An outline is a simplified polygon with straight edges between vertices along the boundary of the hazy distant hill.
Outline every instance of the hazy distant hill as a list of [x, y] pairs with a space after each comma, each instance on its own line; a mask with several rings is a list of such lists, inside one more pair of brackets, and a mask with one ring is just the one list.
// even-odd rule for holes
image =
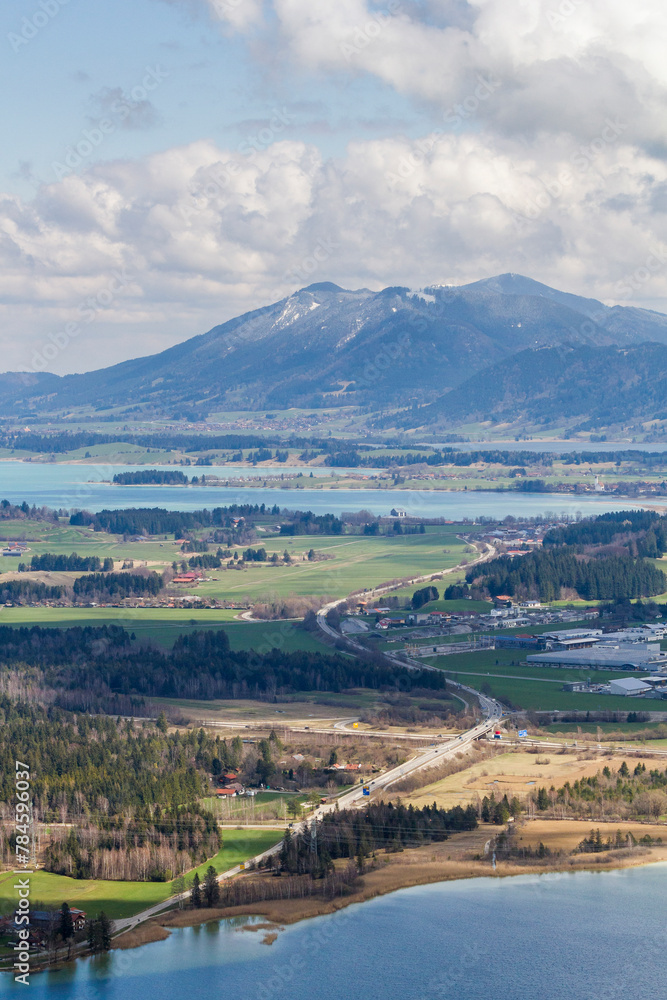
[[133, 406], [145, 402], [162, 412], [309, 407], [355, 404], [376, 412], [392, 407], [428, 404], [490, 365], [496, 365], [529, 348], [568, 344], [582, 347], [631, 346], [647, 340], [667, 344], [667, 316], [639, 309], [608, 308], [596, 301], [557, 291], [523, 276], [507, 274], [459, 287], [433, 286], [417, 291], [395, 286], [377, 293], [364, 289], [350, 292], [330, 283], [314, 284], [276, 303], [245, 314], [159, 354], [82, 375], [52, 376], [9, 374], [0, 377], [0, 413], [59, 411], [79, 407]]
[[496, 423], [521, 420], [532, 422], [558, 422], [564, 416], [580, 420], [588, 429], [639, 420], [667, 418], [667, 346], [656, 343], [644, 343], [623, 348], [582, 346], [547, 348], [523, 351], [480, 372], [432, 404], [406, 415], [400, 422], [405, 426], [457, 425], [464, 422], [490, 420]]

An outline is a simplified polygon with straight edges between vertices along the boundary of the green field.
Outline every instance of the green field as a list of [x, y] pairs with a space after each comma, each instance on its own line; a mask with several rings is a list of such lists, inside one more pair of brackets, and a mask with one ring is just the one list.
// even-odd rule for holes
[[[343, 597], [359, 589], [368, 588], [396, 579], [432, 574], [456, 566], [464, 555], [465, 545], [456, 538], [456, 528], [451, 525], [427, 529], [425, 534], [370, 537], [366, 536], [312, 536], [261, 540], [270, 555], [274, 550], [281, 554], [286, 548], [294, 561], [290, 567], [275, 567], [259, 564], [249, 570], [212, 572], [219, 579], [199, 585], [196, 592], [205, 595], [254, 600], [295, 595], [329, 595], [334, 598]], [[309, 562], [303, 558], [311, 548], [332, 558], [319, 562]], [[416, 587], [408, 589], [410, 596]]]
[[525, 654], [526, 650], [488, 650], [476, 652], [427, 657], [426, 661], [441, 668], [451, 677], [478, 689], [484, 684], [493, 696], [508, 700], [514, 705], [527, 710], [544, 711], [659, 711], [659, 703], [595, 693], [587, 694], [562, 691], [562, 684], [568, 681], [587, 679], [602, 683], [614, 677], [639, 676], [618, 671], [584, 671], [519, 665]]
[[[31, 890], [31, 908], [36, 911], [42, 905], [46, 907], [59, 907], [65, 901], [93, 916], [103, 909], [111, 919], [128, 917], [170, 897], [174, 883], [141, 882], [119, 882], [95, 880], [78, 880], [41, 871], [30, 876]], [[216, 856], [188, 873], [186, 881], [190, 881], [196, 871], [202, 876], [211, 863], [219, 873], [227, 870], [265, 850], [280, 840], [280, 833], [276, 831], [254, 830], [234, 830], [223, 834], [224, 846]], [[16, 897], [13, 886], [17, 876], [10, 872], [0, 874], [0, 914], [10, 914], [16, 906]]]
[[230, 640], [231, 648], [235, 650], [253, 650], [277, 648], [287, 652], [298, 650], [327, 652], [331, 649], [319, 641], [318, 633], [305, 632], [292, 621], [247, 622], [235, 620], [238, 611], [178, 609], [50, 608], [7, 608], [0, 606], [0, 625], [28, 626], [37, 625], [43, 627], [66, 628], [77, 626], [99, 626], [107, 624], [117, 624], [135, 635], [137, 641], [147, 641], [169, 649], [178, 636], [191, 631], [224, 628]]
[[[256, 563], [241, 569], [208, 570], [209, 579], [195, 587], [172, 587], [175, 593], [242, 602], [310, 595], [344, 597], [363, 586], [372, 587], [396, 579], [433, 574], [456, 566], [465, 555], [471, 561], [475, 553], [466, 553], [466, 545], [456, 537], [457, 526], [428, 526], [424, 534], [376, 536], [357, 535], [281, 537], [274, 533], [272, 521], [252, 544], [265, 547], [269, 556], [289, 552], [292, 564]], [[143, 542], [132, 542], [108, 534], [66, 524], [54, 525], [44, 522], [3, 522], [0, 532], [7, 539], [26, 540], [30, 550], [19, 558], [0, 556], [0, 573], [15, 572], [20, 561], [29, 563], [32, 556], [45, 553], [91, 555], [115, 558], [118, 569], [124, 560], [132, 559], [135, 567], [144, 566], [158, 571], [187, 559], [173, 539], [162, 535]], [[52, 584], [71, 584], [78, 574], [52, 573], [31, 577]], [[325, 559], [310, 561], [306, 557], [311, 548]], [[405, 593], [410, 597], [414, 588], [409, 588]]]

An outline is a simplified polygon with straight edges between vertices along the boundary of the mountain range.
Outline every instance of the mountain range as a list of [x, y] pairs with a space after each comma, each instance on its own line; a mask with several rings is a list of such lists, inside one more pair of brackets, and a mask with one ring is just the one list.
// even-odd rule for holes
[[246, 313], [160, 353], [84, 374], [58, 376], [45, 373], [6, 373], [0, 375], [0, 413], [9, 416], [96, 409], [130, 413], [138, 407], [171, 417], [193, 410], [203, 414], [222, 411], [354, 406], [385, 421], [398, 410], [393, 423], [402, 427], [451, 425], [473, 419], [547, 421], [572, 417], [624, 421], [639, 414], [653, 417], [667, 407], [667, 316], [640, 308], [614, 306], [559, 291], [521, 275], [505, 274], [461, 286], [433, 285], [417, 290], [396, 286], [374, 292], [367, 289], [347, 290], [328, 282], [313, 284], [276, 303]]

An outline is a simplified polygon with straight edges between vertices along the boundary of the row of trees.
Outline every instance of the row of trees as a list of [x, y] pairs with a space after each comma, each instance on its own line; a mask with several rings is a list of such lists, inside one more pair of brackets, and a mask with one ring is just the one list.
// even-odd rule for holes
[[[30, 563], [30, 570], [34, 571], [55, 572], [109, 572], [113, 570], [114, 562], [110, 556], [102, 560], [97, 556], [80, 556], [75, 552], [69, 555], [48, 553], [33, 556]], [[19, 564], [19, 571], [26, 571], [26, 564]]]
[[554, 812], [559, 815], [590, 817], [611, 817], [635, 819], [656, 818], [667, 812], [667, 770], [653, 769], [647, 770], [646, 765], [640, 762], [632, 770], [624, 760], [617, 771], [612, 771], [608, 765], [595, 775], [567, 782], [559, 789], [540, 787], [534, 799], [537, 810]]
[[66, 592], [65, 588], [59, 585], [49, 586], [40, 582], [18, 579], [20, 580], [0, 581], [0, 603], [7, 603], [35, 603], [48, 600], [56, 601], [62, 599]]
[[218, 827], [211, 814], [201, 812], [195, 804], [190, 803], [176, 811], [166, 811], [156, 806], [152, 812], [139, 809], [134, 819], [115, 817], [108, 820], [98, 817], [95, 823], [90, 822], [69, 831], [54, 829], [44, 855], [44, 870], [79, 879], [166, 882], [185, 872], [218, 852], [221, 842]]
[[145, 535], [173, 534], [177, 539], [189, 532], [204, 528], [221, 527], [231, 527], [234, 518], [255, 516], [270, 513], [278, 516], [281, 510], [276, 504], [272, 509], [263, 504], [233, 504], [227, 507], [218, 507], [211, 510], [206, 509], [185, 512], [169, 511], [163, 508], [135, 508], [111, 510], [106, 509], [96, 513], [80, 511], [70, 516], [70, 524], [86, 526], [91, 525], [97, 531], [104, 531], [112, 534]]
[[116, 599], [134, 596], [155, 596], [164, 588], [164, 576], [152, 571], [147, 573], [96, 573], [82, 576], [75, 580], [73, 586], [74, 594], [78, 597]]
[[149, 484], [166, 485], [187, 485], [190, 479], [182, 472], [176, 469], [162, 470], [150, 469], [118, 473], [113, 476], [113, 483], [121, 485], [145, 485]]

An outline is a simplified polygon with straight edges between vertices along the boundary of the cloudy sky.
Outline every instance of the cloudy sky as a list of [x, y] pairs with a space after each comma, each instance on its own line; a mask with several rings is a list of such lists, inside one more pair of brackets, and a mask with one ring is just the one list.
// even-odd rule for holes
[[314, 281], [332, 280], [348, 288], [460, 283], [512, 270], [564, 289], [614, 302], [667, 310], [667, 61], [664, 56], [667, 8], [660, 0], [417, 0], [112, 0], [4, 0], [0, 12], [3, 94], [0, 154], [1, 370], [82, 371], [159, 350]]

